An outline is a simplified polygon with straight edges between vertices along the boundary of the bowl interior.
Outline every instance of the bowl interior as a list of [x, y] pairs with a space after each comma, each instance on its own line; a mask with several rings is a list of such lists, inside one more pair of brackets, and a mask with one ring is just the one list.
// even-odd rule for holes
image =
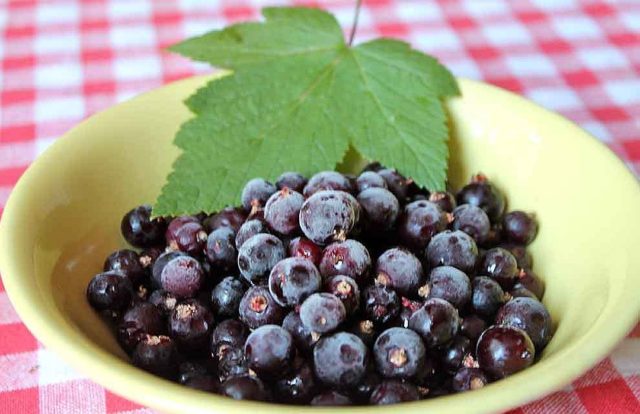
[[[476, 392], [405, 405], [406, 412], [486, 410], [502, 410], [528, 401], [563, 385], [601, 359], [632, 326], [638, 315], [639, 302], [635, 296], [639, 289], [640, 193], [637, 181], [610, 152], [571, 123], [505, 91], [476, 82], [460, 80], [464, 97], [450, 100], [449, 109], [452, 125], [450, 182], [457, 189], [475, 172], [483, 171], [507, 194], [509, 208], [536, 212], [540, 225], [539, 236], [530, 248], [534, 258], [534, 269], [546, 282], [545, 302], [558, 329], [538, 364], [528, 370]], [[24, 175], [6, 207], [0, 235], [2, 270], [6, 287], [20, 315], [38, 338], [96, 381], [127, 398], [170, 412], [226, 412], [257, 407], [254, 403], [230, 401], [170, 384], [129, 366], [114, 337], [85, 301], [85, 288], [90, 278], [101, 269], [106, 254], [126, 244], [119, 233], [120, 217], [133, 206], [154, 200], [178, 152], [170, 142], [180, 123], [190, 115], [180, 102], [207, 79], [194, 77], [159, 89], [91, 117], [53, 145]], [[300, 408], [273, 406], [267, 410], [301, 412]], [[373, 408], [356, 408], [348, 412], [369, 411]]]

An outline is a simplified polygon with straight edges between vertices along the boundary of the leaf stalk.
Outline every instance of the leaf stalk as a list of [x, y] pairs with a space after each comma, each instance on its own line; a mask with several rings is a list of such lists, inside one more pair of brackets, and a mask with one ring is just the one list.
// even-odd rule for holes
[[357, 0], [356, 3], [354, 17], [353, 21], [349, 38], [348, 44], [350, 47], [353, 43], [359, 20], [359, 17], [362, 4], [362, 0]]

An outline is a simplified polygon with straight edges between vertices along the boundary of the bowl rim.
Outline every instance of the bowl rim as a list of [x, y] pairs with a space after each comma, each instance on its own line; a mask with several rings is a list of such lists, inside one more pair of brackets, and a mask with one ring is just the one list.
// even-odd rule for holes
[[[46, 314], [38, 300], [38, 293], [25, 291], [22, 266], [17, 258], [20, 247], [12, 241], [14, 232], [20, 230], [17, 225], [31, 182], [46, 171], [48, 160], [54, 159], [77, 139], [76, 132], [90, 124], [92, 119], [116, 108], [119, 104], [90, 116], [58, 139], [31, 164], [16, 184], [6, 204], [0, 227], [0, 264], [4, 286], [11, 301], [22, 321], [37, 339], [77, 370], [116, 394], [148, 406], [179, 413], [188, 406], [190, 412], [257, 410], [269, 413], [330, 411], [334, 413], [363, 413], [386, 408], [373, 406], [333, 407], [327, 408], [292, 406], [245, 401], [238, 401], [189, 389], [143, 372], [96, 345], [59, 315]], [[447, 410], [454, 412], [465, 412], [470, 407], [485, 412], [509, 409], [541, 397], [566, 385], [607, 356], [614, 347], [636, 325], [640, 311], [640, 301], [632, 300], [625, 304], [615, 304], [621, 312], [615, 324], [609, 324], [602, 316], [594, 322], [592, 329], [575, 342], [527, 370], [530, 375], [519, 374], [489, 385], [484, 390], [403, 404], [401, 408], [408, 413]], [[609, 148], [567, 119], [520, 96], [489, 84], [467, 79], [458, 79], [462, 90], [473, 90], [490, 94], [493, 99], [507, 100], [509, 104], [568, 125], [574, 132], [570, 137], [583, 145], [595, 145], [616, 168], [624, 168], [630, 181], [625, 187], [633, 188], [631, 181], [636, 181], [637, 199], [637, 211], [640, 211], [640, 185], [629, 169]], [[147, 99], [159, 90], [167, 88], [193, 88], [224, 73], [215, 75], [204, 75], [186, 78], [163, 86], [132, 98], [129, 102], [143, 98]], [[629, 298], [640, 289], [640, 277], [629, 277]], [[594, 335], [594, 326], [607, 327], [608, 335]], [[61, 322], [70, 325], [63, 336], [56, 328]], [[491, 390], [500, 397], [489, 398]], [[553, 366], [560, 363], [561, 371]]]

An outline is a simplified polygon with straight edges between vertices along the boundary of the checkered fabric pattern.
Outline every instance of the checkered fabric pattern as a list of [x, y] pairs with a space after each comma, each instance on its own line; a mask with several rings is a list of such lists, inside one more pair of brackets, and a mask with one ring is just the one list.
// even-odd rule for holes
[[[640, 0], [462, 0], [418, 1], [366, 0], [356, 41], [381, 36], [399, 37], [440, 58], [456, 75], [487, 81], [523, 95], [570, 118], [604, 142], [635, 171], [640, 173]], [[58, 137], [85, 117], [141, 92], [193, 74], [211, 70], [164, 51], [167, 46], [179, 40], [241, 20], [258, 18], [261, 6], [287, 3], [277, 1], [167, 0], [10, 1], [0, 1], [0, 212], [14, 184], [33, 159]], [[40, 346], [16, 315], [0, 283], [0, 413], [141, 413], [149, 411], [110, 393], [67, 367], [59, 358]], [[517, 409], [514, 413], [640, 413], [640, 325], [610, 356], [570, 386], [543, 399]], [[351, 23], [353, 0], [322, 0], [302, 4], [325, 7], [334, 12], [345, 28]]]

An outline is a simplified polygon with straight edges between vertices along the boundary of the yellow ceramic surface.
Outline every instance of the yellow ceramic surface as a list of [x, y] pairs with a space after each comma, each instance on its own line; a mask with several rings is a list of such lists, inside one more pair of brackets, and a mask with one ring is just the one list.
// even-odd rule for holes
[[[546, 281], [545, 301], [558, 328], [541, 361], [530, 369], [478, 391], [402, 405], [403, 414], [492, 412], [504, 410], [540, 397], [567, 384], [605, 356], [636, 322], [640, 306], [640, 192], [637, 180], [609, 150], [568, 121], [508, 92], [475, 81], [459, 80], [464, 97], [451, 100], [449, 107], [453, 129], [450, 179], [455, 187], [462, 185], [473, 172], [484, 171], [508, 195], [509, 207], [535, 211], [540, 223], [540, 234], [531, 247], [535, 269]], [[178, 127], [189, 115], [181, 101], [207, 80], [200, 76], [171, 84], [95, 115], [54, 143], [24, 174], [8, 201], [0, 229], [0, 258], [4, 284], [20, 316], [37, 338], [78, 370], [114, 392], [139, 403], [170, 413], [226, 413], [261, 412], [278, 414], [325, 411], [318, 409], [240, 402], [188, 389], [152, 376], [128, 364], [109, 330], [89, 307], [83, 295], [89, 279], [100, 270], [105, 255], [124, 244], [118, 230], [122, 215], [135, 205], [154, 200], [178, 152], [170, 142]], [[326, 409], [336, 413], [387, 412], [388, 408], [360, 407]]]

